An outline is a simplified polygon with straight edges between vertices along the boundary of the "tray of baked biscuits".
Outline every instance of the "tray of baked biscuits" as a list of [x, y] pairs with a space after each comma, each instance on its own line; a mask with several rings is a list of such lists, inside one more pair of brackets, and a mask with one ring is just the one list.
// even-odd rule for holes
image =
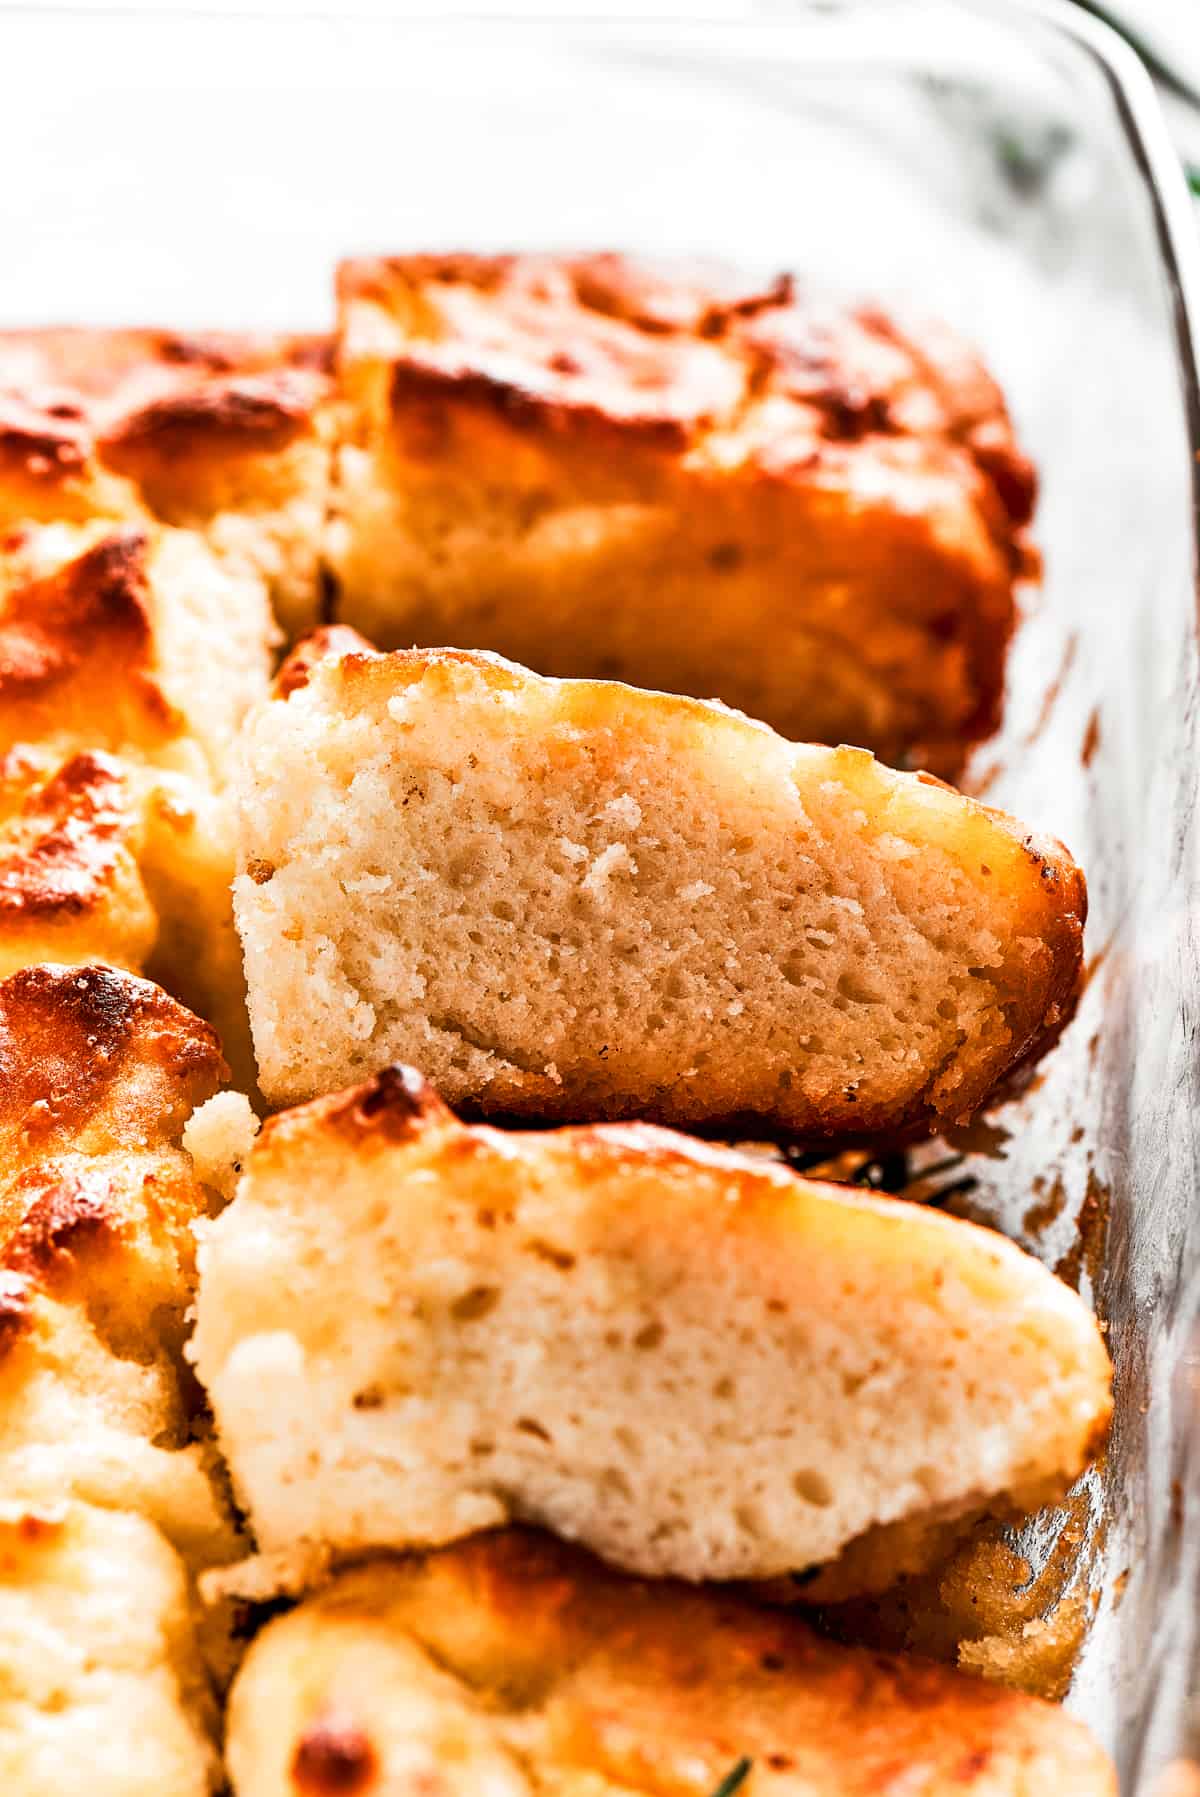
[[5, 165], [27, 173], [0, 202], [12, 263], [0, 307], [0, 1788], [7, 1797], [618, 1797], [1073, 1797], [1191, 1792], [1195, 1575], [1197, 637], [1197, 248], [1147, 79], [1109, 34], [1050, 5], [848, 5], [679, 23], [6, 14]]

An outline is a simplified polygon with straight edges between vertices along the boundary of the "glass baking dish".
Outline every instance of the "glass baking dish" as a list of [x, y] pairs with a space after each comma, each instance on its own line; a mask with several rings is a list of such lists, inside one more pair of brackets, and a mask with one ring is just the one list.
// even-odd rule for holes
[[1068, 1543], [1073, 1578], [1096, 1612], [1069, 1699], [1117, 1756], [1125, 1792], [1153, 1797], [1166, 1762], [1187, 1756], [1193, 1736], [1200, 1579], [1198, 1112], [1200, 1005], [1196, 798], [1200, 769], [1196, 591], [1200, 403], [1192, 322], [1200, 316], [1200, 271], [1186, 193], [1143, 72], [1117, 39], [1065, 5], [974, 0], [846, 0], [688, 21], [390, 19], [347, 11], [300, 18], [82, 11], [0, 11], [0, 229], [6, 247], [0, 322], [319, 327], [330, 319], [330, 269], [340, 254], [405, 248], [601, 246], [725, 256], [762, 270], [791, 265], [825, 284], [941, 316], [977, 340], [1000, 378], [1044, 479], [1038, 530], [1046, 572], [1014, 647], [1005, 733], [975, 758], [972, 784], [1068, 843], [1090, 876], [1090, 979], [1079, 1014], [1034, 1086], [959, 1145], [975, 1188], [950, 1202], [998, 1221], [1092, 1291], [1117, 1360], [1117, 1422], [1106, 1470], [1086, 1480], [1071, 1509], [1023, 1533], [1031, 1569]]

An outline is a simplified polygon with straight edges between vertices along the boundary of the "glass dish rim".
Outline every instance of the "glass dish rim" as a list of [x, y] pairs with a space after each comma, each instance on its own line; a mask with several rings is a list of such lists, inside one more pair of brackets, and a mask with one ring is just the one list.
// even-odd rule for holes
[[1149, 197], [1156, 240], [1168, 286], [1175, 354], [1183, 396], [1190, 457], [1193, 557], [1197, 605], [1197, 624], [1200, 629], [1200, 221], [1152, 79], [1138, 55], [1113, 27], [1066, 0], [966, 0], [972, 11], [998, 18], [1021, 13], [1039, 20], [1073, 45], [1099, 69], [1107, 84], [1122, 134]]

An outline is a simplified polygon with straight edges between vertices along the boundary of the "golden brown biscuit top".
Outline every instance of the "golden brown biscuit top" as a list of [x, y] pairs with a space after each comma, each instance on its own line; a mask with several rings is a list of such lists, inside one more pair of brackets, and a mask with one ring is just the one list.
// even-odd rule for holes
[[37, 1330], [41, 1297], [84, 1303], [91, 1322], [118, 1352], [144, 1357], [150, 1344], [172, 1327], [170, 1312], [180, 1312], [194, 1250], [190, 1225], [208, 1209], [208, 1199], [177, 1143], [193, 1107], [211, 1095], [226, 1073], [214, 1032], [152, 984], [106, 967], [40, 965], [22, 970], [0, 984], [0, 1356]]
[[[470, 1751], [503, 1742], [539, 1789], [657, 1793], [659, 1797], [705, 1797], [744, 1756], [753, 1763], [749, 1790], [776, 1793], [1029, 1792], [1111, 1793], [1115, 1787], [1108, 1764], [1080, 1726], [1043, 1702], [930, 1664], [827, 1643], [787, 1614], [754, 1607], [725, 1594], [617, 1578], [577, 1550], [516, 1528], [409, 1562], [380, 1560], [346, 1575], [310, 1604], [272, 1624], [253, 1651], [234, 1696], [235, 1737], [242, 1705], [279, 1699], [281, 1714], [296, 1717], [286, 1762], [292, 1785], [309, 1797], [368, 1790], [403, 1726], [406, 1696], [441, 1696], [440, 1742], [455, 1739], [468, 1769]], [[413, 1756], [414, 1788], [440, 1789], [435, 1752]], [[405, 1635], [424, 1653], [430, 1671], [393, 1653]], [[286, 1691], [271, 1682], [271, 1672], [295, 1681]], [[379, 1648], [376, 1678], [370, 1676], [372, 1642]]]
[[[362, 1084], [294, 1106], [265, 1119], [253, 1151], [256, 1168], [286, 1171], [295, 1166], [295, 1155], [326, 1140], [337, 1142], [350, 1151], [377, 1149], [416, 1141], [427, 1131], [442, 1130], [455, 1145], [485, 1144], [494, 1138], [488, 1126], [463, 1126], [421, 1074], [412, 1067], [394, 1063]], [[511, 1144], [519, 1153], [523, 1138], [512, 1136]]]
[[0, 1163], [8, 1175], [63, 1151], [99, 1152], [122, 1147], [145, 1148], [175, 1143], [192, 1109], [212, 1095], [227, 1073], [214, 1030], [149, 982], [104, 966], [70, 967], [45, 965], [24, 969], [0, 984]]
[[90, 435], [77, 402], [51, 392], [38, 396], [25, 392], [0, 389], [0, 470], [19, 470], [32, 480], [50, 483], [85, 467], [90, 449]]
[[[636, 318], [591, 304], [580, 292], [569, 264], [538, 258], [503, 258], [492, 262], [455, 259], [442, 267], [420, 258], [419, 286], [402, 296], [394, 286], [396, 316], [407, 326], [407, 344], [394, 363], [392, 398], [400, 406], [428, 385], [450, 384], [458, 397], [494, 408], [515, 424], [558, 419], [618, 425], [670, 448], [685, 448], [693, 428], [736, 407], [741, 391], [742, 371], [719, 347], [686, 330], [646, 330]], [[406, 263], [384, 265], [405, 279]]]
[[358, 1725], [333, 1712], [319, 1717], [307, 1729], [297, 1744], [290, 1768], [292, 1780], [301, 1797], [332, 1797], [352, 1797], [353, 1793], [367, 1793], [375, 1780], [378, 1762], [369, 1734]]
[[36, 1328], [40, 1298], [84, 1304], [91, 1322], [117, 1352], [145, 1358], [152, 1344], [177, 1328], [194, 1272], [193, 1223], [207, 1212], [209, 1201], [181, 1154], [171, 1149], [148, 1153], [127, 1149], [104, 1156], [65, 1155], [37, 1163], [0, 1188], [0, 1356]]
[[[136, 477], [149, 465], [275, 450], [312, 429], [313, 413], [327, 392], [331, 350], [329, 339], [315, 335], [178, 334], [164, 331], [60, 329], [0, 332], [0, 470], [48, 486], [98, 467]], [[112, 510], [111, 493], [101, 509]]]
[[188, 457], [276, 451], [310, 430], [314, 409], [326, 386], [322, 376], [305, 370], [281, 370], [268, 373], [211, 380], [163, 395], [117, 418], [99, 438], [99, 451], [106, 466], [136, 479], [147, 463], [177, 463]]
[[562, 432], [591, 425], [616, 426], [655, 447], [693, 455], [712, 468], [750, 466], [766, 478], [790, 479], [839, 460], [850, 443], [954, 447], [972, 457], [1008, 530], [1027, 524], [1035, 498], [1034, 472], [1016, 447], [1000, 393], [971, 352], [939, 326], [903, 331], [876, 308], [836, 309], [799, 294], [790, 275], [756, 283], [709, 264], [666, 269], [611, 253], [582, 257], [446, 255], [351, 262], [339, 270], [343, 368], [381, 358], [391, 366], [390, 406], [397, 416], [440, 394], [500, 416], [512, 427]]
[[124, 1216], [118, 1188], [110, 1169], [101, 1166], [57, 1167], [51, 1162], [29, 1169], [4, 1190], [0, 1218], [9, 1231], [3, 1245], [3, 1265], [8, 1272], [52, 1287], [78, 1256], [106, 1236], [119, 1234]]
[[44, 1504], [35, 1509], [20, 1503], [4, 1503], [0, 1510], [0, 1584], [14, 1583], [20, 1585], [31, 1582], [31, 1568], [41, 1558], [55, 1553], [67, 1534], [69, 1526], [67, 1505]]
[[86, 753], [73, 756], [46, 778], [21, 749], [0, 757], [0, 917], [83, 912], [96, 904], [107, 887], [135, 823], [135, 804], [126, 771], [111, 755]]
[[110, 416], [126, 412], [139, 403], [209, 376], [252, 373], [284, 366], [320, 371], [329, 365], [330, 341], [322, 336], [208, 332], [182, 333], [149, 329], [65, 328], [0, 331], [0, 389], [43, 393], [58, 388], [61, 397], [81, 412], [106, 405]]
[[317, 665], [328, 660], [342, 660], [353, 655], [373, 657], [380, 653], [357, 630], [345, 625], [325, 625], [307, 634], [291, 650], [279, 668], [272, 686], [272, 697], [285, 699], [308, 684]]
[[166, 696], [158, 674], [157, 620], [151, 571], [152, 546], [148, 535], [136, 525], [115, 525], [77, 551], [47, 573], [38, 569], [39, 527], [12, 530], [0, 538], [0, 745], [51, 734], [59, 719], [81, 736], [87, 713], [94, 717], [93, 733], [98, 742], [130, 734], [146, 748], [179, 735], [185, 721]]
[[23, 579], [22, 550], [31, 533], [18, 529], [8, 533], [0, 547], [16, 578], [6, 579], [0, 594], [0, 696], [52, 684], [72, 674], [84, 659], [95, 657], [101, 644], [105, 660], [149, 662], [153, 633], [148, 564], [148, 538], [139, 528], [131, 526], [113, 529], [53, 572], [40, 578]]

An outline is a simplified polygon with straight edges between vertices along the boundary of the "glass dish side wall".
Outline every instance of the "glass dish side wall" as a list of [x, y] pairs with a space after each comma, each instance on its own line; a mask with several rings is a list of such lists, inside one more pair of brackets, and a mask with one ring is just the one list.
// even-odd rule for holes
[[[1039, 528], [1047, 570], [1015, 646], [1005, 736], [978, 756], [973, 775], [988, 796], [1067, 841], [1090, 875], [1090, 976], [1080, 1014], [1035, 1087], [975, 1139], [973, 1205], [1092, 1286], [1119, 1361], [1118, 1421], [1106, 1477], [1084, 1486], [1079, 1566], [1102, 1595], [1072, 1700], [1119, 1756], [1124, 1790], [1150, 1797], [1156, 1765], [1175, 1750], [1186, 1716], [1197, 1564], [1186, 1356], [1198, 1309], [1196, 1018], [1200, 1013], [1195, 894], [1198, 703], [1192, 462], [1200, 429], [1180, 361], [1180, 316], [1157, 208], [1165, 177], [1145, 167], [1137, 76], [1051, 6], [858, 1], [744, 25], [423, 25], [376, 20], [0, 15], [0, 165], [11, 172], [0, 195], [7, 258], [0, 321], [317, 327], [329, 320], [329, 272], [340, 254], [398, 248], [604, 245], [727, 256], [763, 268], [791, 265], [827, 284], [942, 316], [978, 342], [1000, 377], [1045, 481]], [[1049, 1517], [1025, 1541], [1032, 1560], [1053, 1551], [1057, 1524]]]

